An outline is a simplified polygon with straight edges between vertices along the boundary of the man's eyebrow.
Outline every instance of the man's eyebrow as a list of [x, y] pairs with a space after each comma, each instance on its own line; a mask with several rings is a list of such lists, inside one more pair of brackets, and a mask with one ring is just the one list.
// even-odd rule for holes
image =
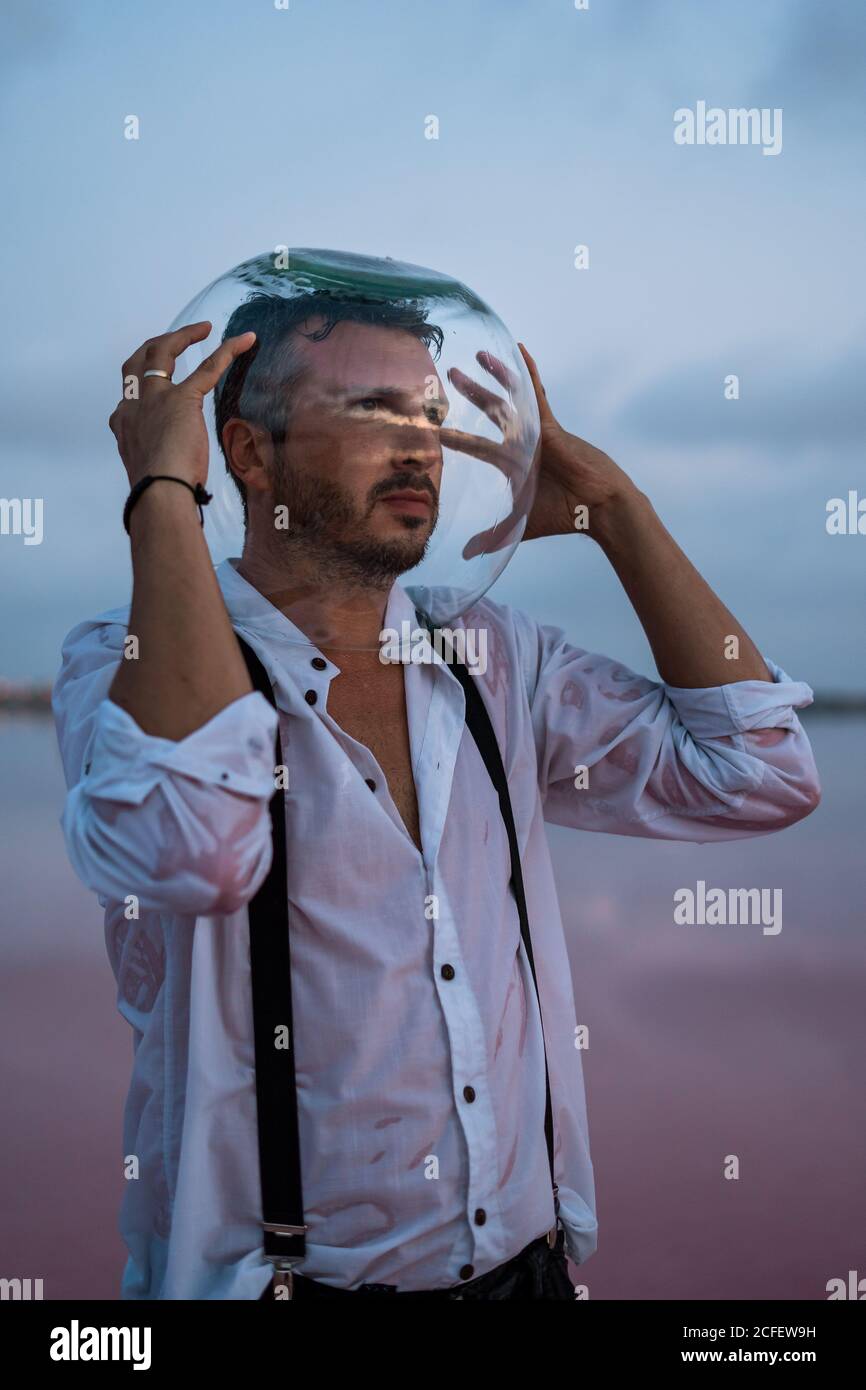
[[342, 388], [341, 394], [384, 395], [397, 397], [407, 395], [405, 388], [394, 385], [368, 384], [361, 383], [354, 383]]

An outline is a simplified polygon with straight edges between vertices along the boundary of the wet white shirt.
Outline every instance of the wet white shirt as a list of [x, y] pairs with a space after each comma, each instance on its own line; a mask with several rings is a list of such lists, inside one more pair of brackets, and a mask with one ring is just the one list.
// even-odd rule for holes
[[[318, 651], [226, 561], [216, 570], [234, 628], [258, 654], [274, 685], [288, 786], [285, 794], [297, 1080], [307, 1255], [298, 1272], [342, 1288], [373, 1281], [410, 1289], [452, 1286], [498, 1266], [552, 1226], [554, 1215], [544, 1131], [544, 1064], [538, 1007], [511, 892], [508, 844], [496, 794], [464, 719], [463, 688], [439, 656], [405, 667], [407, 713], [423, 853], [412, 843], [372, 754], [338, 727], [327, 712], [329, 683], [339, 670]], [[257, 1299], [272, 1275], [262, 1247], [247, 911], [270, 866], [276, 713], [260, 693], [248, 693], [180, 742], [148, 736], [107, 694], [123, 652], [129, 609], [124, 607], [79, 625], [67, 637], [52, 701], [69, 792], [62, 822], [72, 864], [101, 902], [119, 1009], [134, 1031], [134, 1064], [124, 1123], [123, 1156], [139, 1161], [122, 1202], [121, 1228], [129, 1253], [121, 1294], [128, 1299]], [[568, 1255], [580, 1265], [596, 1247], [595, 1202], [573, 988], [543, 821], [589, 830], [695, 842], [773, 832], [807, 815], [820, 796], [812, 753], [794, 710], [811, 702], [812, 691], [767, 661], [773, 679], [683, 690], [641, 678], [605, 656], [585, 652], [519, 611], [483, 599], [455, 625], [487, 631], [487, 670], [479, 679], [506, 765], [518, 834], [546, 1038], [555, 1134], [555, 1167]], [[412, 601], [396, 583], [389, 597], [385, 626], [416, 625]]]

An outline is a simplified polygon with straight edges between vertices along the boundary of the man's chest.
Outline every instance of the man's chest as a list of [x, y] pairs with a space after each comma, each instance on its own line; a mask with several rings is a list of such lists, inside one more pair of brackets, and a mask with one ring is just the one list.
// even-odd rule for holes
[[328, 713], [345, 733], [367, 748], [379, 764], [387, 783], [387, 789], [399, 812], [405, 828], [417, 847], [421, 847], [417, 794], [412, 771], [410, 743], [402, 668], [397, 667], [373, 676], [343, 672], [331, 682], [327, 700]]

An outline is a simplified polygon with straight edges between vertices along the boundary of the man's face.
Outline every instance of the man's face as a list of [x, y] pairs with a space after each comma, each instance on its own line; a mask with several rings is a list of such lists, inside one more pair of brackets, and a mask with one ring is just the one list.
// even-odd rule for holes
[[[301, 378], [293, 388], [287, 437], [277, 455], [274, 501], [289, 506], [289, 537], [303, 535], [341, 557], [359, 573], [382, 578], [404, 572], [420, 562], [437, 521], [442, 462], [439, 432], [449, 404], [429, 351], [413, 334], [400, 329], [339, 321], [321, 342], [296, 334], [292, 345], [301, 363]], [[313, 331], [322, 321], [310, 320], [303, 331]]]

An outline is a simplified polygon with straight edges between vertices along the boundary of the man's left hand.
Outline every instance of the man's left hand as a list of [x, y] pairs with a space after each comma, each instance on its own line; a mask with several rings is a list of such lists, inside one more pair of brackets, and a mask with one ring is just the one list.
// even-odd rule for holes
[[[447, 378], [463, 396], [479, 407], [503, 434], [501, 443], [446, 427], [441, 432], [442, 445], [478, 457], [500, 469], [511, 480], [513, 495], [512, 513], [494, 527], [472, 539], [463, 552], [465, 558], [500, 548], [512, 541], [535, 488], [522, 540], [581, 531], [593, 536], [594, 524], [610, 501], [636, 488], [626, 474], [601, 450], [565, 430], [553, 415], [535, 361], [521, 342], [520, 346], [535, 392], [540, 418], [540, 434], [531, 469], [525, 472], [525, 422], [520, 421], [511, 402], [454, 367]], [[520, 388], [516, 376], [501, 360], [486, 352], [476, 354], [478, 363], [513, 398]]]

